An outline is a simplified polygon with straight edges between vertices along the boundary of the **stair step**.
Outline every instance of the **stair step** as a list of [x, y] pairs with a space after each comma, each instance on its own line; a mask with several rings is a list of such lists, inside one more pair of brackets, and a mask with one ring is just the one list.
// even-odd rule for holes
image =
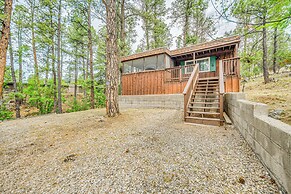
[[219, 100], [219, 98], [198, 98], [192, 97], [192, 101], [193, 99], [196, 100]]
[[194, 106], [188, 106], [188, 108], [199, 109], [219, 109], [219, 107], [200, 107], [196, 106], [198, 107]]
[[219, 94], [219, 92], [217, 91], [195, 91], [195, 93], [208, 93]]
[[220, 104], [217, 102], [190, 102], [190, 104]]
[[219, 86], [219, 84], [200, 84], [196, 85], [199, 87], [200, 86], [209, 86], [207, 87], [212, 86]]
[[209, 77], [205, 78], [200, 78], [197, 80], [219, 80], [219, 78], [217, 77]]
[[203, 81], [202, 82], [198, 82], [198, 84], [216, 84], [217, 83], [218, 84], [220, 82], [216, 81], [211, 81], [207, 82]]
[[220, 81], [216, 80], [211, 80], [205, 81], [207, 80], [201, 80], [203, 81], [198, 81], [198, 83], [218, 83]]
[[220, 85], [213, 86], [203, 85], [197, 85], [197, 88], [216, 88]]
[[207, 115], [205, 114], [210, 115], [220, 115], [220, 113], [216, 112], [206, 112], [192, 111], [187, 111], [187, 113], [196, 114], [200, 114]]
[[202, 124], [207, 125], [221, 126], [222, 125], [222, 121], [220, 119], [212, 118], [208, 118], [192, 117], [185, 117], [185, 122], [190, 123]]
[[197, 96], [219, 96], [219, 94], [195, 94], [195, 98]]
[[196, 87], [196, 90], [218, 90], [218, 87]]

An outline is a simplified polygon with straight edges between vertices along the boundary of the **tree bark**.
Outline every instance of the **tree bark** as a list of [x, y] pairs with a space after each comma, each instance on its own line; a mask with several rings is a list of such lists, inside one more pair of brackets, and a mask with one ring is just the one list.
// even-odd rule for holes
[[89, 51], [89, 57], [90, 75], [90, 83], [91, 81], [90, 88], [90, 97], [91, 109], [94, 109], [95, 105], [94, 101], [94, 77], [93, 60], [93, 51], [92, 38], [91, 21], [91, 2], [89, 3], [88, 12], [88, 31], [89, 45], [88, 43]]
[[11, 34], [10, 33], [9, 40], [9, 44], [10, 60], [11, 74], [13, 82], [14, 91], [15, 95], [14, 94], [15, 100], [15, 104], [16, 118], [20, 118], [21, 117], [20, 112], [20, 102], [17, 92], [18, 94], [17, 82], [15, 74], [14, 61], [13, 51], [11, 38]]
[[186, 47], [187, 45], [187, 40], [189, 33], [189, 10], [187, 9], [190, 9], [190, 5], [189, 1], [185, 2], [187, 3], [185, 13], [185, 21], [183, 31], [183, 46]]
[[274, 43], [273, 47], [274, 45], [273, 56], [273, 72], [274, 74], [277, 73], [277, 37], [278, 35], [277, 30], [277, 26], [274, 31]]
[[[54, 102], [54, 106], [53, 110], [56, 111], [57, 107], [57, 90], [56, 86], [57, 82], [55, 66], [55, 47], [54, 36], [54, 32], [52, 29], [51, 39], [52, 43], [51, 48], [51, 57], [52, 67], [53, 83], [53, 90]], [[54, 29], [53, 23], [52, 12], [52, 8], [50, 8], [51, 20], [51, 28]]]
[[145, 25], [145, 31], [146, 45], [146, 49], [149, 50], [150, 48], [150, 33], [149, 35], [150, 28], [148, 14], [149, 10], [148, 6], [148, 2], [145, 1], [144, 4], [145, 4], [145, 8], [146, 18], [145, 16], [143, 17]]
[[62, 83], [61, 72], [61, 9], [62, 9], [61, 5], [61, 0], [59, 0], [58, 15], [58, 30], [57, 34], [58, 38], [58, 61], [57, 70], [58, 84], [57, 88], [58, 92], [58, 106], [57, 113], [62, 113], [62, 100], [61, 87]]
[[48, 46], [47, 54], [46, 58], [46, 62], [45, 75], [45, 80], [44, 81], [46, 87], [47, 85], [49, 73], [49, 65], [50, 51], [50, 47]]
[[266, 23], [266, 18], [267, 17], [263, 16], [263, 42], [262, 40], [263, 46], [262, 44], [263, 48], [263, 73], [265, 85], [267, 83], [269, 83], [270, 79], [269, 81], [269, 76], [267, 60], [267, 30], [265, 25]]
[[[86, 75], [86, 64], [85, 57], [83, 54], [82, 59], [82, 64], [83, 76], [84, 82], [83, 86], [85, 86], [81, 89], [83, 89], [83, 94], [85, 98], [87, 97], [86, 86], [86, 80], [87, 82]], [[84, 45], [83, 43], [82, 45], [82, 50], [84, 51], [85, 50]]]
[[120, 10], [121, 8], [120, 14], [121, 12], [120, 17], [120, 38], [122, 43], [121, 44], [121, 56], [124, 56], [125, 54], [126, 40], [125, 25], [125, 0], [121, 0], [121, 6]]
[[23, 69], [22, 71], [23, 63], [23, 56], [22, 39], [22, 29], [20, 28], [19, 27], [17, 36], [18, 42], [18, 57], [19, 73], [19, 90], [22, 94], [23, 90]]
[[[76, 103], [77, 97], [77, 88], [78, 74], [78, 69], [77, 62], [78, 64], [77, 56], [74, 57], [76, 57], [75, 60], [74, 70], [75, 70], [74, 86], [74, 100]], [[76, 54], [77, 52], [77, 46], [76, 48]]]
[[7, 54], [7, 50], [9, 39], [10, 29], [10, 25], [12, 9], [12, 0], [5, 0], [4, 9], [4, 13], [6, 17], [3, 19], [2, 24], [1, 36], [0, 43], [0, 102], [3, 98], [3, 93], [4, 77], [6, 62]]
[[34, 70], [35, 76], [37, 87], [38, 88], [40, 83], [39, 80], [39, 69], [38, 65], [36, 49], [35, 38], [34, 20], [35, 14], [35, 0], [33, 0], [31, 6], [31, 27], [32, 43], [33, 56], [34, 62]]
[[114, 0], [106, 0], [106, 26], [107, 30], [106, 51], [106, 105], [106, 113], [109, 117], [113, 117], [119, 115], [118, 93], [118, 78], [119, 72], [118, 63], [119, 65], [118, 58], [117, 36], [116, 29], [116, 1]]

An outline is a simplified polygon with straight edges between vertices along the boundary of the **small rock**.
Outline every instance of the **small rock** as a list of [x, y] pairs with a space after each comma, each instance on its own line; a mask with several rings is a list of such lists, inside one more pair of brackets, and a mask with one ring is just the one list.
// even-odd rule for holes
[[245, 184], [245, 179], [242, 177], [240, 177], [238, 181], [239, 183], [244, 184]]
[[64, 162], [68, 162], [77, 160], [76, 159], [76, 154], [72, 154], [67, 156], [66, 157], [63, 161]]
[[281, 110], [278, 109], [270, 111], [268, 115], [272, 118], [276, 119], [280, 119], [280, 117], [284, 112], [284, 110]]

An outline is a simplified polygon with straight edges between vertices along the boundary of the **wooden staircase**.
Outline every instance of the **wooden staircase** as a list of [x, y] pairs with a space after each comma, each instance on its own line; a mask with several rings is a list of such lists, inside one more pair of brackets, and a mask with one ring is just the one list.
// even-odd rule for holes
[[222, 62], [220, 60], [219, 65], [219, 77], [199, 78], [199, 65], [195, 65], [190, 77], [185, 87], [183, 92], [184, 98], [184, 118], [185, 122], [201, 124], [221, 126], [223, 123], [223, 102], [224, 86], [224, 82]]
[[223, 123], [221, 115], [221, 111], [220, 106], [224, 106], [220, 103], [221, 99], [219, 88], [219, 77], [213, 77], [209, 78], [198, 79], [191, 96], [188, 105], [186, 112], [185, 118], [185, 122], [219, 126]]

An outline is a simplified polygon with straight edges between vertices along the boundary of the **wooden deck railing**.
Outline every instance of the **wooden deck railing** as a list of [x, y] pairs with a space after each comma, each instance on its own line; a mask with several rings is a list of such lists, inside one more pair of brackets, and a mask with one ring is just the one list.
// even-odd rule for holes
[[223, 62], [223, 75], [228, 76], [239, 76], [240, 74], [240, 62], [239, 57], [234, 57], [236, 58], [232, 58], [224, 59]]
[[225, 91], [224, 88], [224, 66], [222, 61], [220, 61], [219, 64], [219, 103], [220, 107], [219, 105], [220, 109], [220, 119], [222, 122], [223, 118], [223, 95]]
[[199, 75], [199, 65], [195, 65], [194, 67], [193, 65], [193, 70], [189, 79], [185, 87], [183, 92], [184, 98], [184, 119], [186, 118], [187, 108], [191, 99], [191, 97], [198, 81]]
[[192, 73], [194, 68], [194, 65], [191, 65], [187, 66], [182, 66], [170, 68], [165, 69], [165, 77], [167, 82], [176, 81], [183, 81], [188, 80]]

